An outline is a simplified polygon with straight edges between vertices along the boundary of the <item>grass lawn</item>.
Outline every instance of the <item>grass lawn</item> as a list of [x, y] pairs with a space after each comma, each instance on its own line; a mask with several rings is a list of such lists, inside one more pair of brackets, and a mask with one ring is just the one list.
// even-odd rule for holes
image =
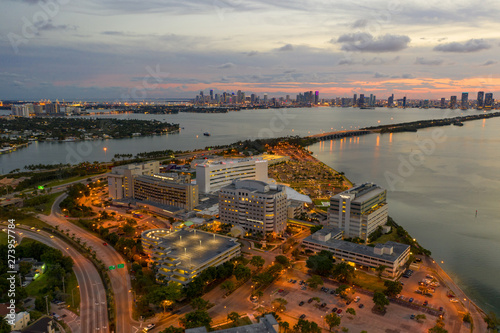
[[5, 232], [1, 231], [0, 234], [0, 245], [7, 245], [8, 243], [8, 236]]
[[392, 229], [390, 233], [386, 234], [383, 235], [374, 241], [373, 243], [384, 243], [388, 241], [393, 241], [398, 242], [399, 238], [396, 228], [392, 227]]
[[[252, 323], [248, 316], [243, 316], [245, 317], [241, 317], [236, 324], [237, 327], [242, 326], [248, 325], [252, 324]], [[216, 327], [214, 330], [221, 330], [231, 328], [236, 326], [232, 322], [230, 323]]]
[[55, 181], [53, 181], [43, 186], [45, 187], [53, 187], [66, 184], [72, 182], [81, 180], [93, 177], [93, 176], [100, 175], [98, 174], [91, 174], [93, 175], [79, 176], [73, 177], [61, 180]]
[[32, 211], [36, 213], [41, 213], [45, 215], [50, 215], [51, 211], [51, 208], [54, 202], [57, 198], [58, 197], [64, 193], [52, 193], [45, 196], [48, 197], [48, 201], [46, 203], [39, 205], [35, 207], [27, 206], [23, 207], [23, 210]]
[[370, 290], [373, 291], [383, 292], [385, 290], [384, 281], [375, 276], [367, 274], [358, 270], [357, 272], [356, 270], [356, 276], [354, 280], [354, 284], [364, 289]]
[[[65, 291], [67, 295], [66, 302], [69, 310], [77, 314], [78, 314], [76, 309], [79, 308], [80, 302], [80, 296], [79, 289], [73, 290], [78, 286], [77, 278], [73, 270], [70, 276], [65, 281]], [[48, 280], [47, 269], [46, 272], [37, 279], [31, 283], [26, 287], [26, 291], [28, 296], [35, 297], [42, 297], [46, 295], [45, 289], [46, 289], [48, 284]], [[29, 238], [25, 238], [21, 241], [23, 245], [29, 245], [38, 241]], [[75, 307], [73, 307], [73, 301], [70, 293], [74, 290], [74, 300]]]
[[33, 216], [28, 216], [28, 217], [21, 219], [16, 219], [16, 224], [18, 223], [26, 226], [38, 228], [46, 227], [48, 228], [52, 228], [51, 226], [44, 222]]

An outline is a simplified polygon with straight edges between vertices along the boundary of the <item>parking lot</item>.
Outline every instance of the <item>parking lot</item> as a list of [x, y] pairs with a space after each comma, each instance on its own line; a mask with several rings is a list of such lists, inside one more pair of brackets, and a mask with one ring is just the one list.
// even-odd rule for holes
[[[263, 303], [271, 308], [273, 299], [284, 298], [288, 303], [285, 310], [280, 315], [284, 321], [288, 321], [291, 326], [295, 325], [301, 315], [305, 315], [304, 319], [318, 323], [323, 329], [328, 330], [324, 317], [336, 308], [341, 310], [341, 327], [349, 328], [349, 332], [359, 332], [366, 329], [369, 333], [380, 332], [386, 333], [407, 332], [425, 332], [434, 325], [437, 317], [427, 314], [427, 318], [420, 323], [409, 317], [413, 314], [420, 314], [424, 313], [405, 306], [390, 303], [384, 316], [371, 312], [374, 305], [371, 296], [358, 293], [349, 293], [349, 297], [353, 299], [357, 296], [361, 297], [359, 302], [353, 302], [348, 305], [341, 298], [330, 293], [339, 286], [335, 282], [326, 281], [323, 287], [329, 288], [328, 292], [323, 292], [319, 286], [315, 291], [308, 286], [304, 291], [300, 284], [300, 280], [306, 280], [310, 277], [303, 272], [294, 270], [280, 278], [267, 288], [265, 294], [262, 298]], [[352, 307], [356, 312], [355, 316], [347, 314], [346, 309]], [[410, 288], [413, 282], [405, 281], [405, 288]], [[415, 279], [415, 287], [417, 284], [418, 274], [414, 275], [409, 280]], [[311, 298], [319, 298], [319, 302], [315, 300], [308, 302]], [[297, 280], [296, 284], [289, 282], [290, 279]], [[363, 308], [358, 307], [363, 303]], [[448, 305], [453, 304], [448, 301]], [[298, 305], [303, 301], [303, 305]], [[320, 306], [325, 303], [324, 307]]]

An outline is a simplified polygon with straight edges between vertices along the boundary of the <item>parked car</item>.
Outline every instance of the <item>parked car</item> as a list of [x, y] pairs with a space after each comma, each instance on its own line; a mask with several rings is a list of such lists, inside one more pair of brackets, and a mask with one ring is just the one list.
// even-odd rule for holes
[[360, 308], [364, 308], [364, 304], [359, 304], [359, 308], [362, 309]]
[[427, 306], [428, 305], [428, 301], [426, 301], [428, 300], [424, 301], [423, 306]]
[[304, 301], [301, 301], [299, 304], [299, 306], [303, 306], [304, 305]]
[[412, 298], [411, 297], [408, 301], [411, 303], [412, 303], [414, 299]]
[[410, 319], [415, 319], [415, 315], [413, 314], [411, 314], [410, 317]]
[[326, 306], [327, 304], [326, 303], [322, 303], [321, 306], [322, 308]]
[[337, 314], [341, 314], [342, 313], [342, 309], [338, 309], [337, 312]]
[[332, 313], [336, 313], [336, 312], [338, 309], [339, 308], [335, 307], [332, 309]]
[[304, 319], [306, 316], [307, 315], [303, 314], [300, 316], [300, 319]]
[[308, 301], [308, 303], [312, 303], [313, 299], [314, 298], [310, 298]]

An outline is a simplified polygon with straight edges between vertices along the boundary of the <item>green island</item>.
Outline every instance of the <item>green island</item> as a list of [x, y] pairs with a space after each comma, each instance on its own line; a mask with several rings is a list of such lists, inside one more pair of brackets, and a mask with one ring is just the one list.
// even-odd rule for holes
[[8, 135], [11, 140], [16, 140], [18, 144], [27, 142], [25, 140], [52, 141], [67, 141], [86, 140], [127, 138], [137, 136], [159, 135], [172, 132], [176, 132], [180, 129], [178, 124], [171, 124], [155, 120], [119, 119], [114, 119], [71, 117], [32, 117], [28, 118], [14, 117], [0, 117], [0, 135]]

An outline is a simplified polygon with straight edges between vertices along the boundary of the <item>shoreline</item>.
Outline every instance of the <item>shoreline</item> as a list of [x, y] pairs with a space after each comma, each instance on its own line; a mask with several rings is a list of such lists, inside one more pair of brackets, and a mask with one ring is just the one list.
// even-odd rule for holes
[[[432, 271], [443, 281], [445, 286], [450, 290], [452, 290], [464, 308], [464, 312], [466, 312], [468, 308], [473, 319], [474, 329], [470, 331], [480, 333], [487, 332], [487, 326], [484, 320], [484, 318], [487, 314], [475, 301], [471, 299], [439, 264], [433, 257], [424, 255], [424, 259], [427, 267], [436, 267]], [[338, 173], [338, 171], [311, 155], [312, 158], [334, 171]], [[351, 181], [344, 175], [345, 180], [353, 187], [353, 182]], [[464, 303], [464, 298], [470, 303], [469, 308]], [[402, 225], [398, 223], [398, 225]]]

